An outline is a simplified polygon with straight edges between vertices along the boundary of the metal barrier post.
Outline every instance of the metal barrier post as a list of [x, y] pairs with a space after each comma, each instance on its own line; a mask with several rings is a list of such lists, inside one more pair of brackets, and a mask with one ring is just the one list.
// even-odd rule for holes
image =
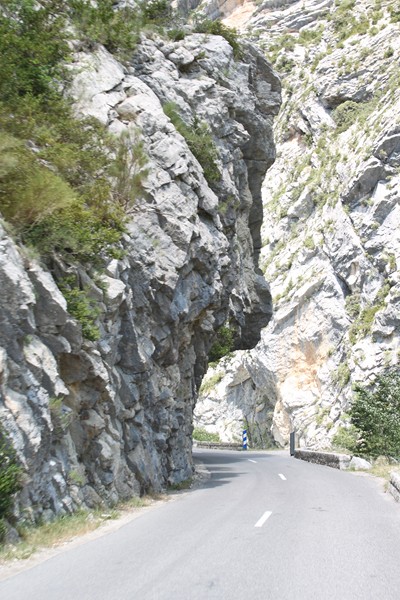
[[295, 452], [295, 431], [294, 431], [290, 433], [290, 455], [293, 456], [294, 456]]

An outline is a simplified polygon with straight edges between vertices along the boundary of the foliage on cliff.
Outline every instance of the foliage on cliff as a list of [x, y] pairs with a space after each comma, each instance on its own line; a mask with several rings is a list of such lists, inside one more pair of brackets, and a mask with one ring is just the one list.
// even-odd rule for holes
[[8, 517], [13, 501], [13, 496], [21, 487], [20, 483], [22, 470], [18, 464], [15, 452], [6, 434], [0, 425], [0, 543], [5, 535], [5, 528], [3, 519]]
[[177, 105], [172, 102], [166, 102], [163, 107], [165, 113], [171, 120], [177, 130], [185, 139], [192, 153], [203, 167], [204, 175], [207, 180], [210, 184], [220, 179], [221, 175], [217, 164], [218, 156], [218, 152], [207, 124], [195, 117], [190, 125], [186, 124], [179, 114]]
[[[118, 139], [108, 134], [104, 126], [94, 119], [77, 119], [66, 93], [71, 73], [68, 67], [73, 58], [73, 49], [78, 37], [79, 44], [89, 49], [100, 42], [122, 59], [134, 50], [140, 28], [146, 22], [154, 22], [162, 7], [162, 2], [152, 3], [152, 11], [139, 11], [126, 7], [116, 11], [111, 0], [100, 0], [95, 4], [85, 0], [62, 1], [4, 0], [0, 14], [0, 183], [0, 212], [19, 242], [32, 247], [52, 267], [54, 255], [58, 255], [68, 264], [100, 268], [107, 257], [120, 257], [122, 251], [120, 242], [127, 218], [136, 200], [143, 192], [142, 183], [147, 173], [145, 155], [139, 132]], [[85, 337], [94, 340], [97, 334], [94, 310], [78, 282], [66, 289], [61, 280], [60, 285], [66, 295], [69, 311], [81, 323]]]
[[[110, 0], [99, 0], [95, 6], [84, 0], [77, 0], [67, 3], [57, 0], [39, 3], [28, 0], [6, 0], [0, 18], [0, 67], [2, 74], [0, 82], [0, 207], [2, 215], [12, 226], [22, 242], [33, 245], [43, 257], [50, 257], [55, 251], [70, 263], [98, 264], [105, 255], [115, 255], [124, 225], [125, 215], [141, 191], [140, 184], [145, 174], [143, 151], [139, 144], [132, 145], [133, 151], [128, 157], [125, 140], [118, 141], [107, 134], [103, 126], [94, 120], [79, 121], [74, 117], [70, 103], [63, 93], [63, 87], [68, 85], [69, 74], [66, 66], [72, 57], [71, 40], [78, 35], [88, 46], [101, 42], [111, 51], [124, 54], [134, 49], [143, 16], [127, 7], [116, 13]], [[120, 165], [122, 155], [138, 167], [127, 182], [127, 165]]]
[[213, 20], [205, 18], [205, 19], [198, 20], [195, 24], [195, 31], [199, 33], [206, 33], [214, 35], [218, 35], [224, 37], [232, 47], [235, 58], [240, 58], [242, 52], [237, 31], [233, 28], [229, 27], [223, 23], [219, 20]]
[[368, 390], [360, 385], [356, 386], [356, 396], [350, 414], [352, 423], [360, 431], [360, 439], [357, 445], [358, 452], [372, 456], [382, 455], [396, 457], [400, 457], [400, 370], [390, 370], [377, 379], [374, 390]]

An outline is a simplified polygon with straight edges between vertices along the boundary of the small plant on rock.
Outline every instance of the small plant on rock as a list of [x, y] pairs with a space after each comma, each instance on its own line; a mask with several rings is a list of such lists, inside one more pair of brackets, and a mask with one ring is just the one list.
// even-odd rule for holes
[[223, 36], [232, 47], [235, 58], [239, 58], [241, 55], [241, 47], [238, 39], [238, 35], [236, 30], [225, 25], [219, 20], [202, 19], [195, 24], [195, 32], [200, 33], [205, 33], [215, 35]]
[[88, 292], [77, 287], [74, 277], [66, 277], [59, 283], [59, 287], [67, 302], [67, 308], [69, 313], [81, 324], [83, 336], [92, 341], [98, 340], [100, 336], [100, 331], [96, 323], [98, 317], [100, 312], [94, 301], [89, 297]]
[[21, 489], [21, 484], [22, 470], [18, 462], [15, 451], [3, 427], [0, 424], [0, 544], [3, 540], [6, 532], [6, 527], [4, 521], [10, 514], [12, 507], [14, 494]]
[[217, 338], [210, 350], [208, 356], [211, 362], [217, 361], [228, 354], [233, 350], [234, 343], [233, 338], [233, 331], [227, 327], [223, 326], [218, 330], [217, 334]]
[[172, 102], [168, 102], [163, 105], [163, 109], [177, 130], [185, 139], [191, 151], [203, 168], [204, 175], [208, 182], [212, 184], [219, 180], [221, 176], [217, 163], [218, 157], [218, 152], [213, 139], [209, 127], [205, 121], [201, 121], [196, 115], [192, 120], [190, 124], [186, 123], [179, 114], [177, 105]]

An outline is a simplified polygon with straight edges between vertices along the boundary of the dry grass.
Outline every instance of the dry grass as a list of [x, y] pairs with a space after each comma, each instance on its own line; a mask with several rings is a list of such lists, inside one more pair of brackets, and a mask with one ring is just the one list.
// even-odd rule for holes
[[368, 472], [374, 476], [382, 478], [388, 481], [390, 480], [390, 472], [396, 472], [400, 473], [400, 469], [398, 466], [391, 464], [378, 464], [373, 464], [372, 468]]
[[51, 522], [36, 526], [22, 527], [18, 529], [22, 540], [15, 544], [0, 545], [0, 564], [12, 560], [27, 559], [40, 549], [57, 547], [77, 537], [82, 536], [98, 528], [107, 521], [118, 518], [127, 513], [135, 511], [152, 503], [155, 499], [150, 497], [140, 498], [135, 497], [130, 500], [119, 504], [112, 509], [88, 511], [79, 511], [73, 514], [61, 517]]

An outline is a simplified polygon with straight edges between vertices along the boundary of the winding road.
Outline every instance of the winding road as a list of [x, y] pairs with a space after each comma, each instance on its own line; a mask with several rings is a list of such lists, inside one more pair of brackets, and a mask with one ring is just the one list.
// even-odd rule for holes
[[178, 495], [175, 500], [157, 506], [115, 531], [63, 551], [45, 561], [0, 582], [0, 600], [371, 600], [399, 600], [400, 593], [400, 507], [391, 496], [384, 494], [381, 483], [374, 478], [299, 461], [282, 452], [249, 452], [196, 450], [195, 459], [206, 467], [210, 475], [201, 486]]

